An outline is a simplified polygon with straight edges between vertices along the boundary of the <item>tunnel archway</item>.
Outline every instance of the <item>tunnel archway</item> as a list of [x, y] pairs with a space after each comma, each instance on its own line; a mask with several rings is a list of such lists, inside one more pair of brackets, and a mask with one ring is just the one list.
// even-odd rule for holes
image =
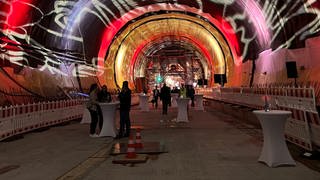
[[[197, 44], [187, 37], [169, 36], [164, 36], [157, 39], [153, 40], [144, 46], [137, 57], [134, 66], [134, 81], [138, 78], [146, 78], [147, 82], [149, 82], [149, 87], [155, 84], [160, 84], [157, 80], [158, 77], [164, 77], [163, 81], [170, 80], [173, 79], [166, 79], [166, 77], [178, 77], [179, 81], [184, 83], [187, 82], [189, 84], [199, 79], [206, 79], [210, 78], [213, 73], [211, 70], [212, 69], [212, 65], [209, 60], [210, 58], [207, 52], [203, 52]], [[171, 87], [174, 86], [172, 81], [172, 83], [167, 82]]]
[[[134, 87], [134, 69], [137, 58], [141, 56], [142, 49], [146, 47], [146, 44], [151, 44], [154, 40], [163, 38], [170, 36], [175, 40], [183, 42], [182, 39], [188, 39], [187, 43], [191, 44], [190, 46], [195, 46], [203, 57], [206, 57], [207, 64], [210, 64], [211, 69], [208, 71], [220, 74], [227, 74], [228, 82], [232, 82], [231, 75], [232, 75], [236, 64], [230, 43], [221, 31], [210, 22], [198, 16], [191, 16], [190, 14], [173, 11], [161, 11], [157, 12], [153, 12], [153, 14], [136, 19], [126, 26], [118, 33], [110, 44], [104, 61], [105, 68], [111, 70], [114, 75], [113, 77], [109, 76], [104, 79], [112, 87], [119, 87], [122, 81], [128, 80], [131, 87]], [[212, 73], [209, 76], [210, 84], [214, 85]]]

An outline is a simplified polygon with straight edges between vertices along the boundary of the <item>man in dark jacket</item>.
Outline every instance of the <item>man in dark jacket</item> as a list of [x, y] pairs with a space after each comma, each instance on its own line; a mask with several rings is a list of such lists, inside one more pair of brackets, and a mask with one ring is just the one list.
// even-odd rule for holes
[[165, 82], [163, 85], [163, 86], [160, 91], [160, 96], [162, 103], [163, 107], [162, 110], [162, 114], [166, 115], [167, 113], [168, 106], [171, 102], [171, 99], [170, 88], [166, 86]]
[[191, 106], [194, 107], [194, 101], [195, 95], [195, 91], [192, 85], [189, 85], [187, 91], [187, 95], [191, 100]]
[[118, 96], [118, 98], [120, 102], [120, 128], [119, 133], [117, 138], [125, 137], [129, 137], [130, 133], [131, 124], [129, 115], [131, 104], [131, 91], [128, 86], [128, 81], [124, 81], [122, 87], [121, 91]]

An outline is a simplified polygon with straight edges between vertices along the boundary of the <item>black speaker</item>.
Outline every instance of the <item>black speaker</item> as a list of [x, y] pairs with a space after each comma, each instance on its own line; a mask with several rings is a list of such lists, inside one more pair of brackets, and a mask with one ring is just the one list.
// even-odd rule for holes
[[201, 85], [208, 85], [208, 80], [206, 79], [198, 79], [198, 83], [196, 84]]
[[217, 83], [222, 84], [227, 83], [226, 74], [214, 74], [214, 82]]
[[289, 78], [297, 78], [298, 76], [297, 70], [296, 63], [295, 61], [288, 61], [287, 63], [286, 61], [287, 76]]
[[208, 81], [209, 80], [205, 79], [204, 78], [203, 85], [208, 85]]

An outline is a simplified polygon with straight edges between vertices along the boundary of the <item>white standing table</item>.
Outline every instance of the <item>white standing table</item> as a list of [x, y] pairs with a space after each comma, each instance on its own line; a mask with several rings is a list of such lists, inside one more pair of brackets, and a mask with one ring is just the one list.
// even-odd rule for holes
[[91, 122], [91, 117], [90, 112], [87, 107], [88, 100], [84, 100], [83, 103], [83, 109], [84, 107], [83, 112], [83, 114], [80, 124], [90, 124]]
[[149, 106], [148, 101], [150, 96], [145, 94], [139, 94], [139, 106], [142, 112], [143, 111], [149, 111]]
[[253, 112], [258, 118], [262, 127], [263, 133], [263, 137], [264, 141], [262, 150], [258, 161], [266, 163], [270, 167], [275, 167], [283, 165], [296, 165], [296, 164], [289, 152], [285, 141], [284, 132], [286, 120], [290, 117], [291, 113], [290, 111], [274, 110], [267, 112], [263, 110], [257, 110]]
[[203, 103], [203, 95], [201, 94], [195, 94], [195, 109], [198, 110], [204, 110]]
[[171, 107], [177, 107], [178, 106], [177, 103], [177, 98], [179, 97], [179, 93], [171, 93], [171, 97], [172, 99], [171, 103]]
[[83, 114], [80, 124], [90, 124], [91, 122], [91, 118], [90, 111], [85, 107], [83, 111]]
[[188, 105], [190, 98], [177, 98], [178, 111], [177, 122], [189, 122], [188, 119]]
[[116, 111], [119, 104], [119, 102], [112, 102], [110, 103], [99, 103], [99, 105], [100, 105], [103, 117], [103, 125], [99, 135], [99, 137], [109, 136], [114, 137], [116, 137], [117, 132], [116, 128], [115, 117]]

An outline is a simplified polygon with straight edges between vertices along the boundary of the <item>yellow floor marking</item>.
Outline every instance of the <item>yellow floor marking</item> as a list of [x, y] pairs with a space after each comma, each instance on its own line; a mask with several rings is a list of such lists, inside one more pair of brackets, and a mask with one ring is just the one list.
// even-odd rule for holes
[[89, 171], [93, 169], [106, 160], [109, 156], [109, 150], [112, 144], [113, 143], [108, 143], [108, 144], [101, 147], [99, 151], [98, 151], [87, 159], [79, 164], [63, 175], [56, 179], [59, 180], [75, 180], [82, 179]]

